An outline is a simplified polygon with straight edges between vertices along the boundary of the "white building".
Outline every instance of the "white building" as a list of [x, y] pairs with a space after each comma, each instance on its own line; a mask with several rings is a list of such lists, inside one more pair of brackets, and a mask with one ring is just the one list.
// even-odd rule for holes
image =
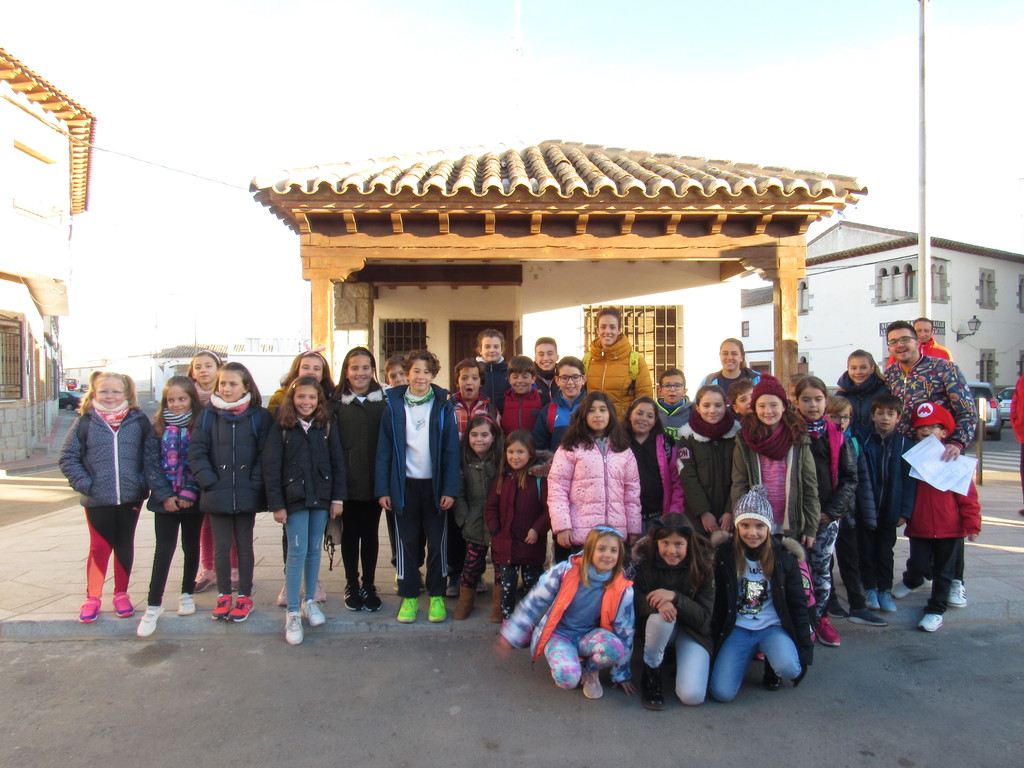
[[[798, 358], [800, 369], [818, 376], [831, 386], [845, 369], [848, 354], [859, 347], [871, 352], [883, 367], [888, 355], [883, 327], [896, 320], [913, 321], [918, 315], [917, 234], [844, 221], [825, 231], [807, 244], [807, 277], [799, 283], [798, 310]], [[950, 349], [967, 379], [991, 382], [998, 388], [1013, 385], [1024, 370], [1024, 255], [938, 238], [932, 238], [932, 313], [937, 341]], [[744, 291], [749, 303], [755, 295], [759, 302], [743, 308], [743, 323], [748, 323], [751, 335], [771, 325], [762, 316], [771, 307], [771, 299], [753, 291]], [[973, 317], [981, 321], [978, 331], [971, 335], [967, 324]], [[763, 341], [753, 341], [747, 347], [771, 347]]]
[[87, 210], [93, 115], [0, 48], [0, 201], [0, 337], [0, 463], [28, 457], [37, 441], [48, 433], [56, 413], [61, 374], [61, 362], [58, 317], [68, 314], [67, 280], [70, 274], [71, 217]]

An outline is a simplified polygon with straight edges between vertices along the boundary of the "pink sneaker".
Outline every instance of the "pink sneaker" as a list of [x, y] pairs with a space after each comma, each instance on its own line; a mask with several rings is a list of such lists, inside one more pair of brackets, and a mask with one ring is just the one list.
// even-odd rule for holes
[[824, 645], [832, 647], [840, 647], [840, 637], [837, 631], [830, 623], [826, 616], [822, 616], [818, 621], [817, 630], [817, 640]]
[[79, 620], [80, 623], [93, 623], [98, 620], [101, 606], [101, 598], [90, 597], [81, 605]]
[[123, 592], [114, 595], [113, 600], [113, 606], [118, 617], [123, 618], [131, 617], [134, 613], [135, 609], [127, 593]]

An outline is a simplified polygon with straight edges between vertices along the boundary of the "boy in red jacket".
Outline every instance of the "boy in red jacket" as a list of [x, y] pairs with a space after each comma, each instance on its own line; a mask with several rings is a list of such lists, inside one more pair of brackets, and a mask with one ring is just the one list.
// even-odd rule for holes
[[[976, 488], [972, 480], [966, 496], [950, 491], [941, 491], [919, 479], [911, 519], [900, 518], [899, 525], [906, 523], [906, 534], [910, 541], [910, 554], [902, 581], [893, 588], [893, 597], [901, 598], [923, 586], [928, 575], [932, 576], [932, 590], [923, 617], [918, 625], [923, 631], [934, 632], [942, 626], [955, 566], [959, 543], [966, 536], [969, 541], [976, 541], [981, 529], [980, 505]], [[933, 434], [945, 442], [955, 428], [954, 418], [943, 406], [926, 401], [917, 405], [912, 416], [911, 425], [919, 441]]]

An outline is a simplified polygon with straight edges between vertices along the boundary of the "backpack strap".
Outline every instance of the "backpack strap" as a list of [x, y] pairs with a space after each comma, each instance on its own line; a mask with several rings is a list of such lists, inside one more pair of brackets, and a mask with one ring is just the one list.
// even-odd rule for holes
[[584, 375], [588, 372], [592, 359], [591, 353], [589, 351], [584, 354], [582, 360], [584, 368]]
[[84, 457], [89, 429], [91, 420], [87, 413], [80, 415], [76, 432], [80, 446], [81, 456]]

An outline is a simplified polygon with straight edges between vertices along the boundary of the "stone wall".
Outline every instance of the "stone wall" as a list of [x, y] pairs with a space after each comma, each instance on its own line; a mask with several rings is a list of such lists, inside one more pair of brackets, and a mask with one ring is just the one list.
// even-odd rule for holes
[[57, 404], [53, 402], [39, 402], [31, 404], [18, 403], [0, 404], [0, 464], [21, 460], [30, 457], [36, 444], [46, 436], [57, 410]]

